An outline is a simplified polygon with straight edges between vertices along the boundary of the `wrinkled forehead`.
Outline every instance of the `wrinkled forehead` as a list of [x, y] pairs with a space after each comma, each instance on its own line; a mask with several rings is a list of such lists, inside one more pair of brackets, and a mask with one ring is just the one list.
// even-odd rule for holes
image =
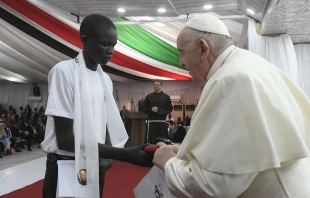
[[177, 48], [183, 50], [189, 45], [191, 44], [190, 40], [184, 30], [186, 29], [184, 27], [179, 34], [177, 38]]
[[183, 29], [182, 29], [179, 34], [177, 38], [177, 47], [180, 48], [185, 44], [183, 44], [184, 42], [184, 34]]

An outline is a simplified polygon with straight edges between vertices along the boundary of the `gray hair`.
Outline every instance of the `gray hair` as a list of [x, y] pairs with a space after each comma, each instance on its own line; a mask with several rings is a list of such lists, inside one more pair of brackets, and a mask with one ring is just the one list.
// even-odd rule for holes
[[205, 32], [193, 29], [188, 27], [184, 27], [182, 31], [185, 36], [186, 39], [189, 40], [193, 48], [194, 49], [195, 49], [197, 40], [202, 39], [206, 40], [212, 47], [212, 49], [216, 52], [218, 52], [223, 49], [227, 46], [233, 44], [233, 42], [232, 38], [225, 35], [215, 34], [216, 33]]

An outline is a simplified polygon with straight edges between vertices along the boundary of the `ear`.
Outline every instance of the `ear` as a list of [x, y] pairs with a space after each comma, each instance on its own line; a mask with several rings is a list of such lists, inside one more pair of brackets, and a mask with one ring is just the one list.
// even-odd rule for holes
[[200, 53], [201, 59], [205, 59], [209, 54], [210, 52], [210, 48], [206, 40], [202, 39], [200, 39], [199, 42], [200, 49]]
[[88, 41], [88, 36], [86, 35], [82, 35], [81, 38], [82, 43], [85, 45], [87, 45]]

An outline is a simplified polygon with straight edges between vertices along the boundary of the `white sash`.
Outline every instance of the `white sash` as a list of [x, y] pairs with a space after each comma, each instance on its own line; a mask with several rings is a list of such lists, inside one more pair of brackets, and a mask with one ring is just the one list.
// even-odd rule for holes
[[[82, 51], [75, 59], [75, 84], [74, 91], [75, 95], [74, 102], [74, 125], [75, 147], [75, 172], [77, 176], [79, 175], [80, 170], [85, 169], [87, 177], [87, 184], [83, 186], [78, 182], [78, 176], [75, 180], [75, 197], [92, 198], [98, 198], [102, 196], [99, 193], [99, 162], [97, 133], [106, 133], [106, 128], [100, 129], [95, 128], [93, 110], [90, 93], [89, 81], [87, 75], [87, 70]], [[114, 99], [108, 83], [109, 77], [103, 71], [99, 64], [96, 71], [100, 74], [102, 86], [104, 89], [104, 93], [105, 103], [106, 111], [108, 115], [105, 120], [107, 125], [111, 141], [112, 147], [123, 147], [128, 139], [128, 136], [121, 119]]]

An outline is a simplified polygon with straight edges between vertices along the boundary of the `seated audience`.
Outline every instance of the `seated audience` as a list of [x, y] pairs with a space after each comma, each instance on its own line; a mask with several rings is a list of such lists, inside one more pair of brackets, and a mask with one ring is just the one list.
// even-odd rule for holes
[[9, 155], [11, 147], [10, 146], [11, 142], [10, 141], [11, 134], [8, 134], [5, 130], [5, 125], [3, 120], [1, 118], [0, 120], [0, 141], [4, 146], [4, 153], [5, 151], [7, 155], [8, 153]]
[[186, 134], [187, 133], [185, 128], [184, 128], [182, 124], [178, 124], [177, 130], [176, 131], [174, 135], [173, 141], [177, 143], [182, 143], [184, 138], [185, 138]]
[[45, 126], [41, 117], [39, 117], [37, 122], [35, 126], [37, 133], [36, 138], [36, 142], [40, 144], [44, 139], [45, 133]]
[[0, 142], [0, 158], [4, 158], [3, 157], [2, 153], [5, 151], [5, 147], [4, 147], [3, 143]]
[[28, 151], [32, 151], [31, 146], [32, 148], [32, 143], [34, 139], [35, 135], [35, 131], [34, 133], [32, 126], [29, 124], [29, 120], [28, 119], [24, 119], [23, 122], [23, 124], [21, 128], [22, 128], [22, 131], [25, 135], [25, 139], [27, 142], [27, 149]]

